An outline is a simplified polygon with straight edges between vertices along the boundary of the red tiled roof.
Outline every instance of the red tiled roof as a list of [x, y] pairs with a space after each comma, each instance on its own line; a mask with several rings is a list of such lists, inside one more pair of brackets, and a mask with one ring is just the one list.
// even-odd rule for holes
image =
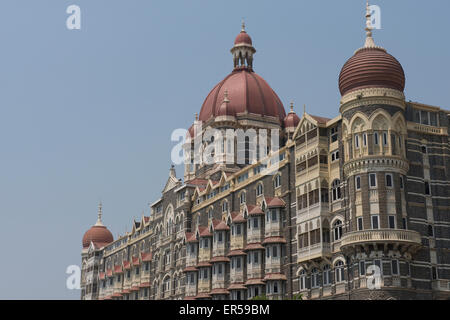
[[124, 289], [126, 290], [122, 290], [122, 294], [129, 294], [130, 292], [130, 290]]
[[245, 284], [246, 286], [249, 285], [265, 285], [265, 283], [264, 283], [262, 278], [254, 278], [252, 279], [248, 279]]
[[249, 250], [262, 250], [266, 249], [262, 246], [260, 242], [256, 243], [252, 243], [248, 244], [247, 245], [244, 250], [246, 251]]
[[111, 269], [107, 269], [106, 273], [107, 277], [111, 277], [113, 274], [113, 270]]
[[228, 288], [228, 290], [244, 290], [248, 289], [242, 284], [244, 283], [234, 283], [236, 284], [231, 284]]
[[112, 296], [110, 295], [105, 297], [104, 296], [103, 300], [112, 300]]
[[101, 280], [105, 279], [105, 273], [104, 272], [100, 272], [99, 275], [99, 279]]
[[199, 270], [197, 268], [193, 266], [190, 266], [185, 268], [184, 267], [183, 272], [194, 272]]
[[122, 297], [122, 294], [120, 293], [115, 293], [111, 296], [114, 297]]
[[203, 267], [211, 267], [212, 265], [208, 262], [201, 262], [197, 264], [196, 267], [196, 268]]
[[224, 256], [216, 256], [218, 257], [213, 257], [210, 261], [210, 263], [225, 262], [230, 262], [230, 259]]
[[266, 274], [264, 278], [264, 281], [271, 280], [287, 280], [286, 276], [284, 274], [280, 273], [268, 273], [270, 274]]
[[330, 119], [331, 121], [331, 119], [323, 117], [316, 116], [312, 115], [309, 115], [319, 123], [322, 124], [326, 124], [326, 121], [327, 123]]
[[144, 252], [146, 253], [141, 253], [141, 260], [144, 262], [148, 262], [152, 260], [152, 253], [150, 252]]
[[118, 265], [114, 266], [114, 272], [115, 274], [119, 273], [123, 273], [123, 270], [121, 265]]
[[262, 244], [265, 245], [263, 244], [278, 243], [286, 243], [286, 240], [282, 237], [267, 237], [269, 238], [265, 238]]
[[186, 296], [185, 295], [184, 300], [196, 300], [196, 297], [194, 296]]
[[281, 207], [285, 207], [285, 202], [281, 199], [277, 197], [273, 198], [269, 197], [266, 197], [265, 199], [268, 207], [270, 208]]
[[139, 286], [134, 286], [130, 288], [130, 291], [139, 291]]
[[208, 181], [209, 180], [201, 179], [197, 179], [199, 178], [195, 179], [185, 182], [187, 183], [185, 184], [198, 185], [207, 185]]
[[230, 229], [228, 225], [227, 225], [225, 221], [221, 220], [213, 219], [212, 222], [213, 226], [213, 230], [215, 231], [219, 231], [228, 230]]
[[259, 206], [249, 205], [247, 205], [248, 213], [250, 215], [263, 215], [264, 213]]
[[139, 257], [134, 257], [133, 256], [132, 261], [133, 266], [139, 266], [140, 264]]
[[129, 261], [123, 261], [123, 266], [125, 270], [128, 269], [132, 268], [131, 267], [131, 265]]
[[196, 297], [196, 299], [203, 298], [211, 298], [211, 295], [208, 293], [199, 293]]
[[233, 250], [228, 253], [227, 256], [239, 256], [246, 255], [246, 254], [243, 250], [237, 249], [239, 250]]
[[209, 228], [206, 226], [199, 226], [198, 229], [200, 237], [210, 237], [213, 235], [209, 232]]
[[240, 212], [232, 212], [231, 215], [232, 219], [232, 223], [242, 223], [246, 222], [246, 220]]
[[210, 295], [228, 295], [229, 293], [229, 291], [227, 289], [223, 288], [215, 288], [217, 289], [213, 289], [210, 293]]
[[190, 232], [186, 232], [185, 234], [186, 242], [198, 242], [198, 241], [195, 236], [195, 234]]
[[150, 287], [150, 285], [151, 287], [150, 282], [143, 282], [145, 283], [141, 283], [139, 286], [139, 288], [143, 288]]

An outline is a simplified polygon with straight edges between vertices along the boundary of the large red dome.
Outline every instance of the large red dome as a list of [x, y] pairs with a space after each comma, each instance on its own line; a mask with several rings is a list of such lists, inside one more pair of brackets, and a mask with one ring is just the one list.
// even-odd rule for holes
[[232, 115], [236, 115], [240, 113], [245, 113], [275, 117], [282, 123], [286, 115], [285, 110], [281, 101], [277, 95], [263, 78], [248, 68], [236, 68], [232, 73], [214, 87], [205, 100], [200, 112], [199, 120], [206, 122], [212, 117], [215, 117], [221, 114], [219, 111], [224, 98], [225, 90], [228, 90], [228, 97], [229, 101], [227, 107], [227, 114]]
[[92, 240], [97, 246], [101, 247], [113, 242], [113, 236], [109, 230], [104, 226], [98, 225], [94, 225], [84, 234], [82, 242], [83, 248], [88, 248]]
[[386, 52], [383, 48], [374, 47], [360, 49], [346, 62], [341, 71], [339, 78], [339, 88], [342, 96], [352, 91], [367, 88], [387, 88], [403, 91], [405, 87], [405, 76], [403, 68], [397, 59]]

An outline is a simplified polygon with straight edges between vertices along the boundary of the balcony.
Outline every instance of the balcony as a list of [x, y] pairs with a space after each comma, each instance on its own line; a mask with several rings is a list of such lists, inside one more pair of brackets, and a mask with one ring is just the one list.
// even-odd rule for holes
[[318, 258], [325, 256], [331, 256], [331, 248], [330, 243], [319, 243], [303, 248], [299, 249], [298, 254], [297, 262], [299, 263], [301, 262]]
[[421, 237], [418, 232], [409, 230], [393, 229], [380, 229], [378, 230], [370, 230], [351, 232], [343, 235], [341, 242], [341, 250], [344, 251], [348, 250], [352, 251], [359, 246], [366, 250], [369, 245], [384, 245], [391, 244], [403, 252], [409, 251], [409, 252], [413, 253], [421, 247]]

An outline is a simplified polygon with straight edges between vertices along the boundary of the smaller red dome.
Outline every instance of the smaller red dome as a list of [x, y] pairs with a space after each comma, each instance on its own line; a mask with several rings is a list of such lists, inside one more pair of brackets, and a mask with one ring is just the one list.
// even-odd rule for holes
[[252, 40], [250, 36], [244, 31], [241, 31], [236, 38], [234, 43], [235, 45], [240, 44], [245, 44], [252, 45]]
[[300, 122], [300, 118], [297, 115], [293, 110], [293, 108], [291, 105], [291, 110], [288, 114], [284, 119], [284, 124], [285, 128], [288, 128], [297, 127], [298, 123]]
[[114, 241], [113, 236], [109, 230], [104, 226], [98, 225], [94, 225], [84, 234], [82, 242], [83, 248], [88, 248], [91, 242], [100, 247], [104, 246]]

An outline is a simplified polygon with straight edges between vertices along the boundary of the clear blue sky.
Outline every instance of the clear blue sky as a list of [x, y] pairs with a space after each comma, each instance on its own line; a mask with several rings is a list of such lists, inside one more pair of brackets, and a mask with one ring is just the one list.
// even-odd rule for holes
[[[47, 0], [1, 0], [0, 5], [0, 244], [1, 253], [0, 274], [0, 298], [79, 299], [80, 292], [65, 289], [66, 266], [80, 263], [81, 241], [84, 232], [95, 222], [98, 201], [103, 201], [104, 220], [114, 235], [129, 230], [133, 219], [149, 213], [147, 204], [159, 198], [170, 168], [171, 132], [176, 128], [188, 128], [211, 88], [232, 70], [232, 59], [229, 50], [244, 18], [257, 51], [254, 64], [255, 71], [265, 78], [278, 94], [287, 108], [291, 99], [295, 100], [297, 112], [301, 112], [303, 103], [314, 114], [331, 117], [337, 116], [339, 107], [338, 74], [343, 64], [364, 41], [364, 0], [329, 1], [264, 1], [229, 1]], [[402, 63], [407, 77], [406, 98], [450, 109], [450, 45], [448, 31], [450, 4], [448, 0], [415, 1], [409, 0], [376, 0], [382, 11], [382, 30], [373, 31], [376, 43], [383, 46]], [[66, 28], [66, 7], [72, 4], [81, 6], [81, 31], [71, 31]], [[177, 167], [180, 178], [183, 171]]]

